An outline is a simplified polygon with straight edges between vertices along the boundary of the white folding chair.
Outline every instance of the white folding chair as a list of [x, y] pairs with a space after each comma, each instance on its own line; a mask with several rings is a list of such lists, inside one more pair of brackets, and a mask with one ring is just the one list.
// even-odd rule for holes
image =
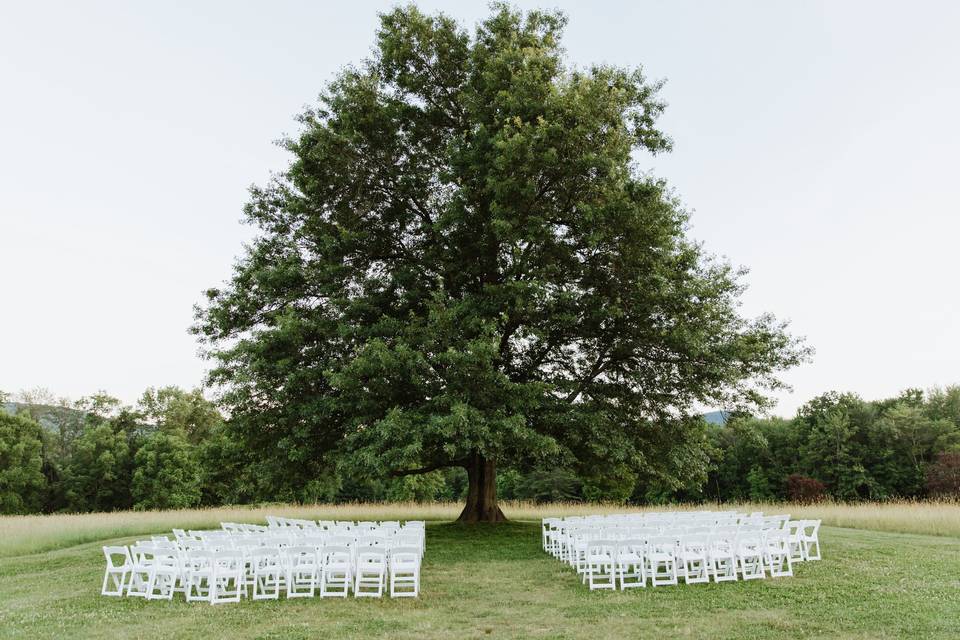
[[616, 574], [615, 567], [617, 547], [617, 541], [604, 539], [602, 540], [593, 540], [587, 543], [585, 560], [586, 564], [584, 579], [588, 585], [590, 590], [603, 589], [616, 589]]
[[761, 532], [747, 532], [739, 533], [737, 540], [737, 558], [741, 576], [743, 580], [760, 579], [766, 578], [764, 564], [764, 552]]
[[152, 552], [152, 560], [149, 570], [149, 576], [145, 596], [147, 600], [161, 599], [172, 600], [174, 592], [181, 575], [181, 565], [177, 553], [168, 549], [154, 548]]
[[330, 536], [327, 540], [326, 544], [332, 546], [343, 546], [348, 547], [352, 550], [355, 546], [356, 536], [339, 533]]
[[153, 551], [152, 546], [148, 543], [137, 543], [130, 547], [130, 552], [132, 563], [131, 571], [127, 586], [127, 595], [130, 597], [139, 597], [146, 598], [148, 593], [148, 586], [150, 581], [153, 563]]
[[552, 543], [551, 538], [551, 532], [553, 520], [552, 518], [544, 518], [541, 523], [542, 545], [543, 552], [551, 552], [551, 547]]
[[647, 572], [650, 577], [652, 586], [678, 585], [678, 571], [676, 554], [677, 540], [675, 536], [665, 535], [647, 537]]
[[792, 563], [802, 562], [805, 560], [804, 551], [804, 543], [802, 533], [802, 521], [789, 521], [786, 525], [786, 530], [788, 534], [788, 547]]
[[384, 550], [370, 547], [365, 549], [358, 549], [355, 571], [354, 597], [381, 597], [384, 589], [387, 570], [387, 558]]
[[214, 576], [213, 557], [215, 552], [204, 549], [191, 550], [187, 555], [185, 565], [185, 598], [187, 602], [202, 601], [210, 602], [214, 583]]
[[253, 550], [250, 555], [250, 562], [253, 569], [253, 589], [252, 600], [271, 599], [278, 599], [285, 576], [285, 572], [279, 548], [275, 547], [261, 547]]
[[420, 579], [420, 547], [395, 547], [390, 554], [390, 597], [417, 597], [419, 593]]
[[626, 539], [618, 541], [616, 562], [621, 591], [629, 588], [646, 586], [645, 549], [645, 542], [641, 539]]
[[710, 568], [715, 582], [737, 581], [736, 534], [718, 531], [712, 535], [710, 541], [709, 556]]
[[347, 546], [327, 545], [322, 552], [323, 557], [320, 596], [347, 597], [351, 583], [353, 568], [353, 550]]
[[709, 548], [709, 535], [688, 534], [681, 537], [679, 558], [681, 573], [686, 584], [703, 583], [709, 582], [710, 575], [708, 558]]
[[106, 562], [106, 569], [102, 585], [101, 595], [112, 596], [123, 596], [127, 583], [128, 577], [133, 568], [133, 564], [128, 547], [124, 546], [103, 546], [103, 551]]
[[821, 523], [821, 520], [801, 520], [800, 537], [803, 547], [803, 551], [804, 559], [810, 561], [821, 560], [821, 554], [818, 534]]
[[210, 600], [211, 604], [216, 604], [232, 602], [240, 602], [241, 596], [246, 593], [245, 578], [245, 564], [242, 552], [236, 549], [223, 549], [213, 553], [212, 559], [213, 579]]
[[578, 575], [582, 577], [583, 582], [586, 582], [585, 574], [587, 570], [587, 554], [590, 541], [599, 537], [599, 534], [585, 529], [576, 529], [570, 533], [569, 553], [570, 563], [575, 569]]
[[787, 577], [793, 575], [792, 562], [790, 555], [789, 542], [789, 532], [782, 529], [777, 529], [766, 532], [764, 539], [764, 554], [768, 569], [771, 577]]
[[313, 597], [319, 584], [320, 578], [320, 566], [317, 548], [311, 545], [287, 547], [284, 551], [287, 564], [287, 598], [308, 597]]
[[421, 537], [418, 534], [410, 532], [400, 532], [394, 536], [391, 545], [392, 548], [403, 547], [416, 547], [418, 550], [418, 554], [422, 555]]

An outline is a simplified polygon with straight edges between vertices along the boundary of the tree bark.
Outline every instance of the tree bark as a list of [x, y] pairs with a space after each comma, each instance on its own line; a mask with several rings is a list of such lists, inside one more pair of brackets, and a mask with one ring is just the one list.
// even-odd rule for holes
[[497, 504], [496, 489], [496, 465], [494, 460], [488, 459], [479, 454], [474, 454], [465, 467], [468, 475], [469, 485], [466, 504], [458, 519], [459, 522], [471, 523], [488, 522], [502, 522], [507, 520]]

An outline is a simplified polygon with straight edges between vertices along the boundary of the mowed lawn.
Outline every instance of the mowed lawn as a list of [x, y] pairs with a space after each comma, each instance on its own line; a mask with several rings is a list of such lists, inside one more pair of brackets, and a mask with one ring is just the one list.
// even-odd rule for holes
[[[438, 522], [428, 524], [422, 593], [418, 600], [322, 599], [263, 601], [217, 606], [183, 602], [180, 596], [171, 603], [99, 596], [103, 567], [101, 541], [45, 552], [0, 558], [0, 638], [366, 638], [588, 638], [594, 640], [609, 638], [952, 638], [960, 638], [960, 538], [824, 527], [821, 534], [824, 560], [798, 565], [795, 577], [747, 582], [638, 589], [623, 593], [589, 592], [569, 569], [541, 551], [538, 524], [532, 521], [473, 527]], [[120, 538], [108, 542], [130, 542], [136, 538]]]

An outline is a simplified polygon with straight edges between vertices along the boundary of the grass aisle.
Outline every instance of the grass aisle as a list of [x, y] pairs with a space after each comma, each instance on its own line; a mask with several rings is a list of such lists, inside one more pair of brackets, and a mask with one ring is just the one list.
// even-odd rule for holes
[[109, 598], [98, 596], [103, 564], [99, 541], [49, 552], [0, 558], [0, 638], [183, 638], [187, 637], [274, 638], [454, 638], [745, 638], [960, 638], [960, 539], [833, 528], [823, 529], [824, 561], [799, 565], [795, 578], [735, 583], [652, 588], [621, 593], [590, 593], [567, 568], [540, 551], [538, 527], [535, 523], [512, 523], [493, 527], [466, 528], [453, 524], [428, 524], [422, 596], [419, 600], [359, 600], [313, 599], [251, 602], [213, 607], [208, 605]]

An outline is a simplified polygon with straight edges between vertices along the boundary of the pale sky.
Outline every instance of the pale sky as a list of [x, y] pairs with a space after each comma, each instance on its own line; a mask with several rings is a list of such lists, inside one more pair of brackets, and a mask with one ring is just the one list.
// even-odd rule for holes
[[[743, 311], [750, 316], [767, 310], [784, 319], [817, 350], [814, 360], [784, 376], [795, 390], [781, 395], [776, 413], [790, 416], [803, 401], [828, 390], [850, 390], [870, 399], [890, 396], [905, 388], [960, 383], [960, 37], [960, 2], [563, 2], [519, 3], [519, 7], [559, 6], [570, 18], [565, 44], [572, 64], [643, 65], [649, 77], [668, 79], [662, 95], [670, 104], [660, 124], [675, 141], [674, 153], [640, 162], [671, 183], [693, 213], [691, 233], [710, 250], [750, 269]], [[239, 223], [247, 188], [285, 166], [287, 158], [271, 141], [297, 129], [293, 118], [343, 66], [369, 55], [379, 12], [391, 5], [377, 2], [0, 2], [0, 390], [11, 391], [39, 386], [75, 398], [103, 389], [131, 403], [148, 385], [198, 386], [206, 369], [188, 329], [202, 290], [224, 281], [251, 230]], [[487, 12], [485, 3], [420, 2], [425, 11], [441, 8], [471, 25]]]

